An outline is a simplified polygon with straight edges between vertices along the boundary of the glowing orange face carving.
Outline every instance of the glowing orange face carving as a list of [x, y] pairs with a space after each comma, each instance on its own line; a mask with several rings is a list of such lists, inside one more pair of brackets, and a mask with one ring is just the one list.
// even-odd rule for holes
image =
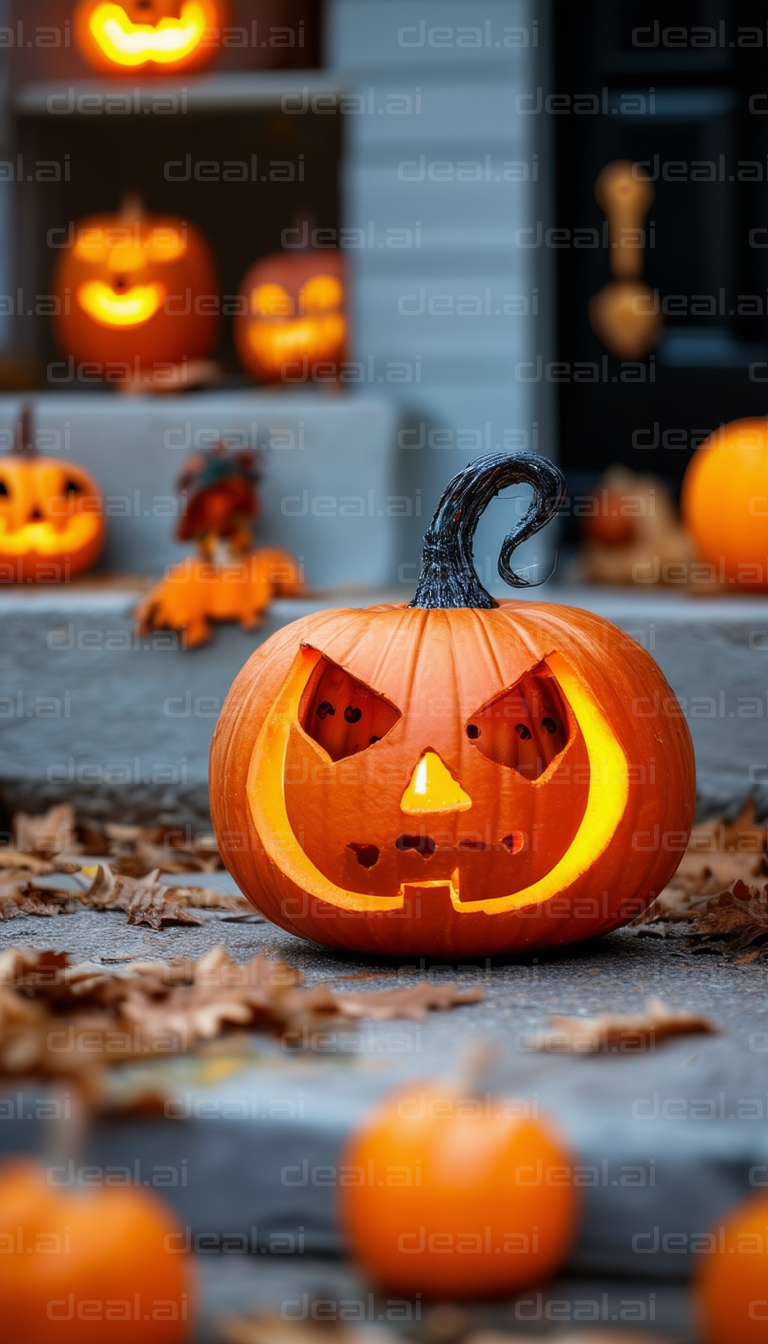
[[245, 311], [239, 312], [235, 322], [235, 341], [240, 362], [258, 382], [334, 381], [338, 377], [345, 350], [347, 331], [345, 311], [345, 269], [341, 253], [330, 251], [282, 253], [263, 259], [248, 271], [240, 287], [240, 297]]
[[123, 362], [145, 366], [157, 362], [176, 362], [208, 355], [216, 338], [218, 279], [209, 244], [192, 224], [176, 216], [154, 217], [145, 213], [139, 200], [127, 197], [118, 214], [93, 216], [80, 221], [75, 228], [73, 246], [63, 251], [54, 280], [61, 311], [53, 323], [61, 350], [79, 361]]
[[691, 825], [695, 793], [691, 742], [683, 717], [636, 713], [635, 704], [677, 704], [659, 669], [640, 646], [591, 613], [531, 601], [495, 603], [471, 571], [471, 534], [491, 491], [486, 481], [541, 483], [545, 471], [533, 455], [482, 458], [450, 482], [427, 536], [422, 577], [413, 605], [317, 613], [274, 635], [240, 672], [221, 714], [211, 753], [211, 803], [223, 856], [240, 886], [264, 914], [287, 929], [335, 946], [393, 954], [484, 955], [588, 938], [635, 917], [675, 870]]
[[121, 0], [81, 0], [75, 15], [75, 33], [79, 47], [89, 64], [113, 74], [144, 72], [172, 73], [197, 69], [208, 63], [216, 53], [216, 43], [213, 38], [226, 18], [227, 7], [217, 0]]

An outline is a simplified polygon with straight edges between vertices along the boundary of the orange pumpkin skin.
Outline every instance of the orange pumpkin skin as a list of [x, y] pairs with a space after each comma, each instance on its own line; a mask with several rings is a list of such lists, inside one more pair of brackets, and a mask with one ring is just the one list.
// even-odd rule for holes
[[346, 347], [347, 323], [344, 308], [346, 271], [342, 254], [335, 250], [309, 252], [279, 253], [261, 259], [246, 274], [241, 284], [239, 310], [234, 323], [235, 344], [240, 362], [255, 380], [262, 383], [315, 381], [328, 382], [338, 378]]
[[766, 1344], [768, 1338], [768, 1195], [760, 1193], [732, 1209], [712, 1233], [715, 1249], [711, 1255], [703, 1256], [694, 1289], [694, 1302], [703, 1344]]
[[58, 582], [75, 577], [91, 568], [99, 558], [105, 541], [104, 502], [100, 486], [93, 476], [78, 464], [66, 460], [28, 453], [11, 452], [0, 458], [0, 582]]
[[0, 1344], [54, 1344], [101, 1344], [106, 1339], [134, 1344], [179, 1344], [188, 1336], [191, 1313], [190, 1278], [186, 1255], [172, 1251], [184, 1238], [171, 1211], [151, 1192], [138, 1188], [62, 1189], [47, 1184], [45, 1168], [30, 1160], [17, 1158], [0, 1169], [0, 1309]]
[[[74, 33], [80, 52], [93, 68], [115, 75], [154, 74], [163, 75], [198, 70], [209, 64], [217, 52], [217, 43], [201, 40], [204, 29], [216, 30], [227, 23], [230, 7], [220, 0], [158, 0], [80, 0], [74, 15]], [[109, 40], [109, 31], [104, 22], [113, 24], [117, 21], [125, 36], [116, 43]], [[187, 39], [176, 46], [172, 34], [168, 32], [170, 21], [171, 29], [182, 25], [186, 30]], [[170, 38], [170, 48], [163, 52], [163, 46]], [[168, 37], [163, 39], [163, 20]], [[137, 39], [143, 49], [135, 50]]]
[[144, 213], [139, 200], [127, 199], [119, 213], [92, 215], [76, 224], [73, 246], [62, 250], [54, 276], [54, 292], [59, 300], [60, 314], [53, 319], [55, 337], [63, 353], [79, 362], [93, 361], [101, 365], [126, 366], [106, 375], [115, 381], [132, 376], [136, 365], [170, 364], [207, 356], [215, 344], [218, 328], [217, 303], [219, 284], [214, 258], [206, 238], [195, 226], [177, 216], [151, 216]]
[[572, 1158], [548, 1121], [505, 1116], [501, 1100], [461, 1098], [432, 1080], [423, 1081], [385, 1099], [351, 1138], [340, 1158], [340, 1169], [349, 1182], [340, 1187], [339, 1218], [354, 1257], [374, 1281], [393, 1292], [452, 1300], [510, 1294], [530, 1283], [546, 1279], [562, 1265], [570, 1251], [576, 1228], [578, 1205], [572, 1181]]
[[682, 493], [682, 514], [701, 558], [715, 567], [717, 577], [745, 588], [768, 589], [768, 419], [746, 418], [731, 423], [716, 431], [696, 450], [686, 470]]
[[[694, 757], [688, 728], [661, 670], [638, 644], [606, 621], [584, 611], [526, 601], [504, 601], [494, 611], [413, 609], [398, 605], [316, 613], [277, 632], [249, 659], [231, 688], [213, 737], [210, 771], [213, 820], [224, 860], [241, 889], [266, 917], [290, 931], [336, 947], [390, 954], [484, 954], [525, 951], [590, 938], [632, 920], [668, 882], [684, 851], [694, 811]], [[626, 802], [607, 845], [567, 883], [518, 907], [503, 898], [546, 878], [580, 834], [589, 790], [590, 770], [582, 736], [566, 706], [568, 742], [536, 781], [481, 754], [483, 720], [476, 712], [548, 660], [568, 667], [603, 710], [627, 763]], [[312, 658], [314, 649], [401, 714], [381, 740], [336, 762], [296, 721], [290, 723], [284, 767], [275, 748], [271, 771], [252, 773], [260, 731], [277, 743], [282, 713], [297, 718], [288, 687], [297, 658]], [[402, 813], [401, 800], [426, 749], [435, 752], [472, 801], [469, 810], [420, 818]], [[279, 838], [256, 824], [249, 788], [284, 792], [288, 824]], [[324, 883], [308, 878], [285, 842], [298, 833], [312, 868], [347, 893], [360, 893], [345, 907], [319, 893]], [[433, 837], [433, 855], [395, 847], [401, 834]], [[368, 868], [351, 845], [377, 847], [380, 858]], [[513, 830], [524, 834], [524, 848], [511, 854], [502, 842]], [[481, 727], [480, 740], [466, 734], [474, 716]], [[313, 672], [299, 667], [296, 675], [307, 684]], [[459, 901], [450, 888], [457, 872]]]

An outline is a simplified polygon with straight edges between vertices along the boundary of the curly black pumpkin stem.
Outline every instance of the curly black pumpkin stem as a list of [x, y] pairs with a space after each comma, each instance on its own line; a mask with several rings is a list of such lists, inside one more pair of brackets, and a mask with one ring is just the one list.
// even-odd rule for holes
[[33, 427], [32, 410], [29, 405], [24, 405], [17, 419], [15, 428], [13, 450], [14, 454], [24, 456], [31, 456], [35, 454], [35, 440]]
[[499, 605], [482, 585], [474, 568], [473, 539], [480, 518], [490, 502], [501, 490], [513, 484], [524, 483], [533, 486], [534, 496], [526, 512], [505, 537], [498, 562], [499, 573], [506, 583], [519, 588], [532, 586], [530, 580], [512, 569], [509, 563], [513, 550], [531, 537], [555, 516], [565, 496], [565, 479], [559, 468], [545, 457], [529, 453], [488, 455], [477, 459], [453, 477], [446, 488], [424, 538], [421, 573], [411, 607], [431, 609], [442, 608], [493, 608]]

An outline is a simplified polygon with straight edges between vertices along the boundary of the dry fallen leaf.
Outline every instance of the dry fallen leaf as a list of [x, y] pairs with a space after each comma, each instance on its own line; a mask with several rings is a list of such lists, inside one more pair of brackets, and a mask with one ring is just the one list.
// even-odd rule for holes
[[733, 954], [745, 953], [735, 959], [741, 964], [754, 961], [768, 951], [768, 884], [763, 885], [761, 889], [737, 879], [728, 889], [709, 900], [688, 929], [688, 937], [703, 939], [702, 948], [710, 945], [712, 939], [726, 939], [728, 951]]
[[127, 913], [129, 924], [145, 924], [158, 930], [168, 923], [202, 924], [201, 920], [190, 912], [180, 903], [167, 898], [168, 889], [158, 882], [159, 873], [156, 869], [140, 880], [113, 872], [109, 865], [99, 865], [91, 887], [80, 896], [81, 903], [92, 908], [106, 910], [120, 909]]
[[423, 1020], [429, 1012], [478, 1002], [483, 999], [483, 991], [478, 987], [459, 992], [453, 984], [433, 985], [425, 981], [413, 986], [400, 989], [376, 991], [368, 993], [339, 991], [332, 994], [335, 1002], [345, 1016], [350, 1018], [365, 1017], [384, 1021], [399, 1017], [417, 1021]]
[[673, 1036], [693, 1034], [716, 1034], [719, 1029], [713, 1020], [697, 1013], [669, 1010], [658, 998], [648, 998], [644, 1012], [635, 1014], [607, 1014], [591, 1019], [554, 1016], [550, 1019], [550, 1029], [530, 1039], [530, 1048], [556, 1052], [590, 1054], [602, 1052], [629, 1053], [655, 1049], [657, 1044]]
[[17, 811], [12, 820], [15, 847], [23, 853], [47, 856], [63, 852], [76, 852], [77, 848], [75, 811], [71, 804], [65, 802], [51, 807], [44, 815], [33, 816]]
[[729, 823], [721, 819], [713, 820], [694, 827], [686, 851], [676, 872], [668, 885], [634, 923], [643, 924], [657, 921], [672, 922], [685, 921], [696, 917], [704, 911], [711, 897], [727, 889], [738, 879], [748, 882], [768, 875], [768, 860], [766, 854], [766, 829], [755, 822], [754, 803], [749, 799], [739, 817]]

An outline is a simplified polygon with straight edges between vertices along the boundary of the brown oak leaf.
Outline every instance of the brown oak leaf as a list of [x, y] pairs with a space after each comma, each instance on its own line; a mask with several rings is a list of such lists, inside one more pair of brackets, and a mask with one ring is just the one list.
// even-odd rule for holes
[[202, 924], [201, 920], [178, 902], [168, 899], [168, 889], [158, 881], [159, 873], [156, 869], [140, 880], [116, 873], [109, 865], [99, 865], [90, 888], [79, 896], [83, 904], [92, 908], [104, 910], [120, 909], [126, 912], [129, 924], [145, 924], [158, 930], [168, 923]]
[[75, 811], [73, 805], [65, 802], [51, 807], [44, 815], [32, 816], [20, 811], [13, 816], [12, 823], [15, 847], [23, 853], [47, 856], [64, 852], [78, 852]]
[[461, 991], [453, 984], [432, 985], [427, 980], [413, 986], [365, 993], [341, 991], [334, 992], [333, 997], [341, 1014], [349, 1018], [371, 1018], [384, 1021], [401, 1018], [417, 1021], [423, 1020], [430, 1011], [443, 1011], [453, 1007], [479, 1002], [484, 998], [482, 988], [476, 987]]
[[565, 1016], [551, 1016], [549, 1029], [530, 1039], [530, 1048], [562, 1053], [592, 1054], [601, 1052], [630, 1053], [654, 1050], [657, 1044], [671, 1037], [692, 1034], [715, 1034], [720, 1030], [713, 1020], [697, 1013], [671, 1010], [657, 998], [648, 998], [644, 1012], [633, 1014], [607, 1014], [592, 1018], [573, 1018]]
[[687, 931], [689, 937], [705, 940], [701, 946], [706, 946], [716, 939], [726, 940], [729, 954], [744, 954], [735, 958], [740, 965], [754, 961], [768, 951], [768, 884], [759, 887], [737, 880], [726, 890], [711, 898]]

